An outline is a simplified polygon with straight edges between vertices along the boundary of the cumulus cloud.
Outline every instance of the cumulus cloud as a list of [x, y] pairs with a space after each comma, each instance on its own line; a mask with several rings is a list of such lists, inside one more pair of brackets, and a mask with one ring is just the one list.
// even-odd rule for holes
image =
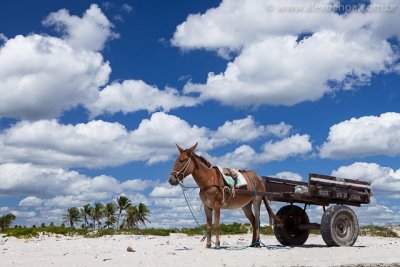
[[21, 117], [27, 119], [48, 118], [57, 116], [63, 111], [86, 101], [93, 101], [98, 93], [98, 88], [107, 82], [111, 70], [108, 62], [104, 62], [102, 55], [98, 53], [85, 50], [78, 50], [74, 49], [61, 39], [37, 35], [23, 36], [19, 35], [14, 38], [8, 40], [0, 50], [0, 97], [2, 101], [0, 108], [0, 116], [11, 117]]
[[[171, 42], [182, 49], [201, 49], [214, 50], [224, 57], [232, 51], [235, 58], [227, 64], [226, 70], [220, 74], [209, 73], [206, 84], [186, 83], [185, 92], [197, 92], [202, 100], [215, 99], [227, 105], [245, 106], [274, 105], [292, 105], [305, 101], [316, 101], [324, 95], [337, 89], [348, 89], [367, 84], [374, 74], [395, 70], [393, 66], [400, 55], [387, 40], [391, 36], [399, 36], [396, 25], [399, 16], [397, 8], [394, 13], [376, 12], [353, 12], [343, 15], [333, 12], [307, 12], [299, 10], [298, 12], [287, 12], [278, 9], [284, 7], [310, 8], [312, 6], [328, 6], [334, 3], [329, 0], [317, 0], [311, 1], [299, 0], [244, 0], [238, 1], [224, 0], [218, 7], [210, 9], [203, 14], [193, 14], [177, 27]], [[372, 4], [385, 5], [396, 5], [395, 1], [372, 2]], [[307, 33], [305, 39], [303, 33]]]
[[258, 138], [268, 136], [275, 136], [279, 138], [282, 138], [287, 136], [292, 126], [282, 122], [278, 124], [266, 125], [260, 125], [256, 122], [252, 116], [248, 116], [243, 119], [239, 119], [231, 121], [226, 121], [222, 126], [218, 127], [217, 131], [213, 134], [213, 138], [216, 143], [222, 143], [220, 144], [235, 142], [247, 142], [252, 141]]
[[275, 173], [275, 177], [277, 177], [283, 179], [297, 181], [302, 181], [303, 179], [301, 175], [300, 174], [287, 171], [283, 171], [285, 172], [280, 172], [276, 174]]
[[[0, 163], [13, 162], [31, 163], [48, 166], [57, 166], [67, 168], [76, 167], [99, 168], [110, 166], [115, 166], [134, 161], [143, 161], [151, 164], [157, 162], [169, 160], [177, 151], [174, 143], [186, 148], [192, 146], [197, 140], [200, 144], [201, 151], [207, 151], [229, 143], [246, 142], [261, 136], [267, 137], [272, 133], [268, 127], [283, 129], [290, 127], [285, 124], [264, 126], [256, 124], [251, 117], [240, 120], [229, 121], [215, 131], [208, 128], [190, 124], [181, 118], [161, 112], [156, 112], [148, 119], [143, 119], [136, 129], [129, 131], [122, 125], [116, 122], [112, 123], [98, 120], [72, 125], [64, 125], [54, 120], [22, 121], [0, 133], [0, 148], [2, 152], [0, 156]], [[294, 135], [276, 142], [266, 142], [261, 161], [282, 160], [289, 156], [299, 155], [311, 149], [308, 135]], [[228, 155], [227, 159], [232, 157]], [[243, 130], [243, 134], [239, 134]]]
[[[235, 60], [229, 63], [224, 73], [219, 74], [209, 73], [206, 84], [198, 84], [188, 83], [185, 87], [186, 92], [198, 92], [202, 100], [216, 99], [226, 104], [242, 106], [256, 106], [264, 104], [275, 105], [292, 105], [309, 100], [318, 100], [326, 93], [335, 90], [327, 83], [331, 81], [342, 84], [347, 89], [351, 89], [354, 85], [367, 83], [373, 73], [378, 73], [385, 70], [387, 65], [393, 63], [393, 52], [389, 43], [369, 40], [369, 33], [364, 32], [360, 33], [344, 34], [328, 30], [316, 32], [316, 33], [297, 44], [297, 36], [285, 36], [269, 37], [259, 42], [246, 46]], [[365, 54], [371, 55], [365, 58]]]
[[117, 122], [113, 123], [96, 120], [75, 125], [64, 125], [54, 120], [42, 120], [33, 122], [23, 121], [4, 131], [0, 136], [0, 148], [2, 152], [0, 156], [0, 162], [20, 162], [31, 163], [49, 166], [72, 167], [83, 167], [94, 168], [110, 166], [115, 166], [134, 161], [146, 161], [151, 163], [168, 160], [176, 151], [175, 142], [187, 148], [193, 145], [194, 140], [200, 141], [203, 150], [211, 149], [214, 145], [210, 137], [210, 130], [204, 127], [193, 126], [178, 117], [159, 112], [151, 115], [149, 119], [143, 120], [135, 130], [127, 131], [125, 127]]
[[19, 202], [19, 206], [24, 207], [37, 206], [41, 206], [39, 205], [43, 204], [43, 200], [40, 198], [34, 196], [30, 196], [23, 199]]
[[221, 156], [212, 158], [214, 161], [223, 166], [239, 168], [243, 168], [256, 165], [257, 164], [273, 161], [279, 161], [284, 160], [290, 157], [306, 155], [308, 153], [312, 150], [312, 145], [310, 141], [310, 137], [307, 135], [301, 135], [297, 134], [292, 136], [291, 136], [275, 142], [270, 141], [264, 144], [261, 152], [257, 152], [251, 147], [247, 145], [243, 145], [237, 148], [233, 152], [229, 152]]
[[[90, 177], [79, 173], [75, 171], [70, 171], [59, 168], [44, 167], [28, 164], [7, 163], [0, 165], [0, 194], [5, 195], [25, 195], [29, 196], [20, 202], [20, 206], [29, 206], [44, 202], [41, 198], [73, 196], [90, 201], [94, 199], [96, 195], [101, 194], [109, 196], [127, 191], [130, 192], [140, 192], [151, 185], [151, 181], [145, 181], [129, 180], [124, 182], [120, 182], [111, 176], [102, 175], [94, 177]], [[133, 182], [137, 185], [134, 187], [126, 187], [126, 185]]]
[[145, 110], [152, 112], [159, 110], [168, 111], [174, 108], [181, 107], [189, 107], [197, 104], [197, 100], [191, 97], [183, 96], [175, 89], [171, 88], [167, 88], [164, 90], [160, 90], [153, 86], [151, 86], [140, 80], [127, 80], [120, 83], [114, 83], [101, 90], [98, 97], [94, 102], [87, 104], [87, 106], [93, 117], [105, 113], [109, 113], [111, 114], [119, 112], [127, 113], [141, 110]]
[[65, 35], [63, 38], [68, 44], [77, 49], [83, 49], [97, 51], [102, 50], [107, 40], [118, 37], [118, 34], [112, 32], [112, 24], [96, 4], [92, 4], [88, 10], [86, 10], [82, 17], [70, 15], [68, 10], [64, 9], [52, 13], [42, 22], [46, 26], [55, 26], [57, 30]]
[[400, 113], [388, 112], [390, 113], [384, 113], [379, 116], [366, 116], [358, 118], [354, 118], [336, 124], [331, 127], [327, 140], [320, 148], [320, 156], [323, 158], [327, 158], [342, 159], [356, 157], [362, 157], [378, 155], [396, 156], [400, 154], [400, 144], [398, 140], [400, 139]]
[[107, 84], [111, 70], [109, 62], [105, 61], [100, 51], [108, 40], [115, 38], [116, 34], [112, 32], [112, 25], [97, 5], [93, 4], [81, 17], [70, 15], [68, 10], [63, 9], [50, 14], [43, 22], [45, 26], [55, 26], [57, 30], [63, 33], [62, 38], [33, 34], [26, 36], [19, 35], [13, 38], [8, 39], [1, 33], [0, 40], [4, 45], [0, 46], [0, 97], [3, 101], [0, 107], [0, 117], [17, 117], [29, 120], [47, 119], [60, 116], [63, 112], [80, 105], [88, 109], [92, 116], [108, 113], [122, 112], [126, 113], [144, 110], [151, 112], [158, 110], [168, 111], [173, 108], [193, 106], [199, 101], [193, 97], [183, 96], [176, 89], [168, 88], [161, 90], [140, 80], [129, 80], [119, 83]]
[[126, 195], [136, 203], [141, 202], [148, 203], [141, 192], [155, 184], [153, 180], [134, 179], [130, 179], [123, 181], [118, 181], [114, 177], [103, 175], [92, 177], [87, 176], [75, 171], [71, 171], [59, 168], [45, 167], [29, 164], [12, 164], [0, 164], [0, 195], [5, 196], [9, 195], [14, 196], [23, 197], [19, 204], [20, 209], [8, 208], [1, 208], [0, 212], [11, 212], [17, 216], [17, 223], [28, 224], [39, 224], [43, 222], [48, 223], [51, 221], [61, 223], [61, 217], [65, 213], [67, 208], [74, 207], [82, 207], [85, 203], [102, 202], [107, 202], [113, 200], [120, 195]]
[[2, 33], [0, 33], [0, 44], [7, 41], [9, 39]]
[[400, 169], [396, 170], [389, 167], [383, 167], [375, 163], [357, 162], [347, 166], [341, 166], [336, 170], [332, 171], [332, 176], [344, 177], [352, 179], [356, 179], [363, 180], [371, 182], [373, 193], [390, 197], [393, 196], [395, 197], [400, 190]]

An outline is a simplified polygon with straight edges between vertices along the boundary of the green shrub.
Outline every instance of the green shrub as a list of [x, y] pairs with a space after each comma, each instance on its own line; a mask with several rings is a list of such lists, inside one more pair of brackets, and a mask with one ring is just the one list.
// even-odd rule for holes
[[8, 237], [11, 236], [18, 238], [27, 238], [38, 237], [39, 235], [39, 234], [35, 228], [10, 228], [4, 231], [4, 232]]

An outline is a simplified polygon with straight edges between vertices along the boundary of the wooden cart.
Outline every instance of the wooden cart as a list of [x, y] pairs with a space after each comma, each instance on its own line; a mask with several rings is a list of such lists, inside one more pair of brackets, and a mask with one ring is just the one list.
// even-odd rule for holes
[[[352, 246], [355, 242], [358, 236], [359, 230], [358, 220], [356, 214], [347, 206], [357, 206], [370, 203], [371, 191], [371, 184], [367, 182], [311, 173], [308, 182], [293, 181], [264, 176], [263, 180], [269, 200], [274, 201], [289, 203], [289, 205], [283, 207], [277, 212], [277, 216], [282, 220], [284, 227], [274, 227], [274, 232], [277, 239], [282, 245], [303, 245], [308, 238], [310, 229], [320, 229], [322, 237], [325, 242], [328, 246]], [[310, 205], [318, 205], [323, 207], [324, 212], [320, 224], [315, 223], [311, 223], [305, 209]], [[292, 205], [295, 203], [305, 204], [303, 208], [297, 205]], [[335, 205], [326, 209], [331, 204]]]

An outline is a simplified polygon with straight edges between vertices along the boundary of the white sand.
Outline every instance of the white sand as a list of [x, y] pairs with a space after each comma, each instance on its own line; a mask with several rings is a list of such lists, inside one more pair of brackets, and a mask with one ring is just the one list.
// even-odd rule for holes
[[[279, 246], [274, 236], [262, 236], [262, 241], [270, 248], [249, 248], [242, 250], [231, 250], [249, 244], [251, 239], [250, 235], [221, 236], [221, 242], [230, 249], [205, 249], [205, 242], [200, 242], [201, 237], [175, 234], [167, 237], [143, 236], [108, 236], [100, 238], [60, 237], [44, 237], [26, 240], [13, 238], [0, 237], [0, 266], [27, 266], [31, 267], [38, 266], [159, 266], [242, 266], [333, 266], [358, 264], [395, 263], [400, 264], [400, 238], [359, 237], [354, 247], [326, 247], [321, 237], [312, 234], [304, 246], [291, 248]], [[136, 252], [127, 252], [127, 246], [132, 247]]]

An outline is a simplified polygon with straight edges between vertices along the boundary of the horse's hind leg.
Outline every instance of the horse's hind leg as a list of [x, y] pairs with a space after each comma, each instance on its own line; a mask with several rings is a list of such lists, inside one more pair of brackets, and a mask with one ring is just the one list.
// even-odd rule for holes
[[256, 224], [256, 219], [253, 213], [252, 208], [252, 202], [249, 202], [247, 205], [242, 208], [243, 211], [246, 217], [247, 217], [251, 224], [253, 229], [253, 233], [252, 242], [251, 246], [255, 246], [254, 245], [257, 241], [258, 237], [256, 234], [256, 227], [258, 227], [258, 224]]
[[206, 243], [206, 247], [209, 248], [211, 247], [211, 238], [212, 220], [212, 216], [213, 210], [205, 205], [204, 204], [204, 208], [207, 222], [206, 227], [207, 239]]

